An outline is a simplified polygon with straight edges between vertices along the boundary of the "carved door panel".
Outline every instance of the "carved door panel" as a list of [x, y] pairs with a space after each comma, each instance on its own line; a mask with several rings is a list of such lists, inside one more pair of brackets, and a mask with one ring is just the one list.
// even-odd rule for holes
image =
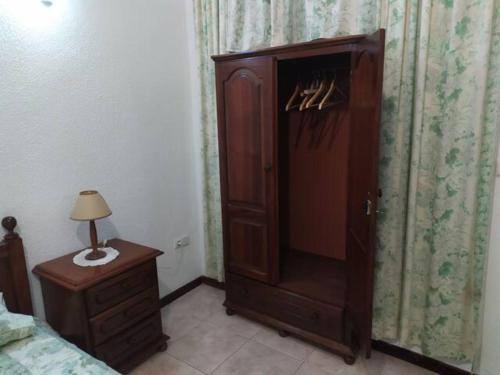
[[277, 240], [276, 192], [275, 143], [275, 62], [271, 57], [257, 57], [220, 63], [216, 67], [218, 102], [219, 142], [225, 261], [226, 270], [265, 282], [276, 282], [278, 249]]

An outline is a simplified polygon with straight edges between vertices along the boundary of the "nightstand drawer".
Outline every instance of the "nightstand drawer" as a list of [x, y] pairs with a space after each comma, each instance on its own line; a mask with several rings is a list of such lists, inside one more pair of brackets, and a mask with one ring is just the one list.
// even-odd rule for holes
[[73, 263], [73, 259], [77, 252], [71, 253], [36, 266], [34, 272], [40, 276], [47, 321], [62, 336], [93, 356], [97, 356], [121, 372], [127, 372], [153, 354], [166, 349], [168, 337], [162, 333], [156, 260], [163, 252], [153, 248], [118, 239], [108, 241], [108, 245], [119, 251], [119, 256], [111, 262], [97, 267], [82, 267]]
[[160, 309], [158, 292], [157, 288], [151, 288], [145, 291], [98, 315], [90, 320], [90, 324], [94, 342], [97, 345], [124, 329], [133, 325]]
[[156, 285], [156, 266], [155, 261], [150, 261], [131, 270], [103, 282], [94, 287], [88, 289], [85, 294], [87, 307], [91, 317], [117, 304], [142, 291]]
[[162, 329], [161, 316], [159, 312], [158, 313], [149, 318], [123, 333], [116, 336], [100, 346], [96, 347], [95, 352], [97, 358], [112, 366], [119, 364], [121, 362], [128, 357], [133, 355], [144, 347], [160, 339], [163, 334]]

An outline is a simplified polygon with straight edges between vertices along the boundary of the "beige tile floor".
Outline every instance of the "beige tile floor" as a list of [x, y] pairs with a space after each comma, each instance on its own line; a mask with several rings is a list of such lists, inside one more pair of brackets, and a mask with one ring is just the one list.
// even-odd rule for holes
[[162, 314], [164, 330], [171, 338], [168, 351], [157, 354], [133, 371], [133, 375], [159, 374], [172, 375], [201, 375], [205, 374], [224, 375], [388, 375], [406, 375], [433, 374], [428, 371], [375, 351], [369, 361], [359, 357], [353, 366], [345, 365], [341, 358], [308, 343], [292, 337], [281, 338], [274, 330], [236, 315], [227, 316], [223, 307], [224, 292], [205, 285], [201, 285], [163, 309]]

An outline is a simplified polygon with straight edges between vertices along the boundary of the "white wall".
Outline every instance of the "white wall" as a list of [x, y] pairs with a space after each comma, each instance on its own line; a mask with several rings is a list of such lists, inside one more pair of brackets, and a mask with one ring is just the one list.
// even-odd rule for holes
[[[44, 6], [39, 0], [0, 0], [0, 216], [12, 215], [17, 217], [27, 253], [29, 267], [88, 245], [88, 226], [67, 219], [79, 190], [92, 188], [100, 191], [113, 211], [112, 217], [98, 221], [100, 238], [118, 237], [160, 248], [166, 253], [158, 259], [161, 296], [202, 274], [202, 247], [200, 181], [196, 175], [198, 151], [192, 140], [197, 137], [193, 128], [188, 37], [188, 18], [186, 2], [177, 0], [54, 0], [51, 7]], [[31, 276], [36, 313], [43, 316], [41, 295], [37, 279]], [[173, 251], [174, 240], [185, 234], [191, 235], [191, 246], [179, 251]]]
[[[87, 225], [70, 221], [68, 217], [78, 190], [90, 188], [99, 189], [113, 210], [112, 217], [97, 222], [101, 238], [116, 236], [162, 249], [167, 253], [158, 259], [161, 296], [203, 273], [201, 190], [199, 103], [196, 75], [191, 0], [53, 0], [52, 7], [47, 8], [38, 0], [0, 0], [0, 216], [13, 215], [18, 218], [20, 232], [23, 237], [30, 269], [38, 263], [88, 245]], [[481, 375], [497, 374], [500, 367], [500, 213], [500, 179], [497, 177], [492, 232], [487, 276]], [[31, 277], [36, 313], [43, 316], [41, 296], [37, 279]], [[181, 251], [173, 251], [173, 240], [185, 234], [191, 235], [191, 246]]]
[[483, 344], [481, 362], [481, 369], [480, 373], [483, 375], [496, 375], [500, 373], [500, 178], [497, 174], [495, 190], [493, 214], [487, 270], [486, 280], [485, 299], [483, 330]]

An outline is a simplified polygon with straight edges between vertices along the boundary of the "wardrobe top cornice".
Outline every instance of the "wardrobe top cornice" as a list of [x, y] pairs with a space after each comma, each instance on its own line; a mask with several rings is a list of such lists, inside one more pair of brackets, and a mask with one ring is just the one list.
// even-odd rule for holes
[[345, 36], [333, 38], [326, 38], [316, 39], [311, 41], [284, 45], [266, 48], [250, 51], [217, 55], [213, 55], [212, 58], [215, 62], [225, 61], [267, 55], [277, 55], [301, 52], [305, 52], [309, 50], [332, 47], [342, 45], [355, 44], [364, 39], [368, 35], [364, 34], [359, 34], [361, 35]]

